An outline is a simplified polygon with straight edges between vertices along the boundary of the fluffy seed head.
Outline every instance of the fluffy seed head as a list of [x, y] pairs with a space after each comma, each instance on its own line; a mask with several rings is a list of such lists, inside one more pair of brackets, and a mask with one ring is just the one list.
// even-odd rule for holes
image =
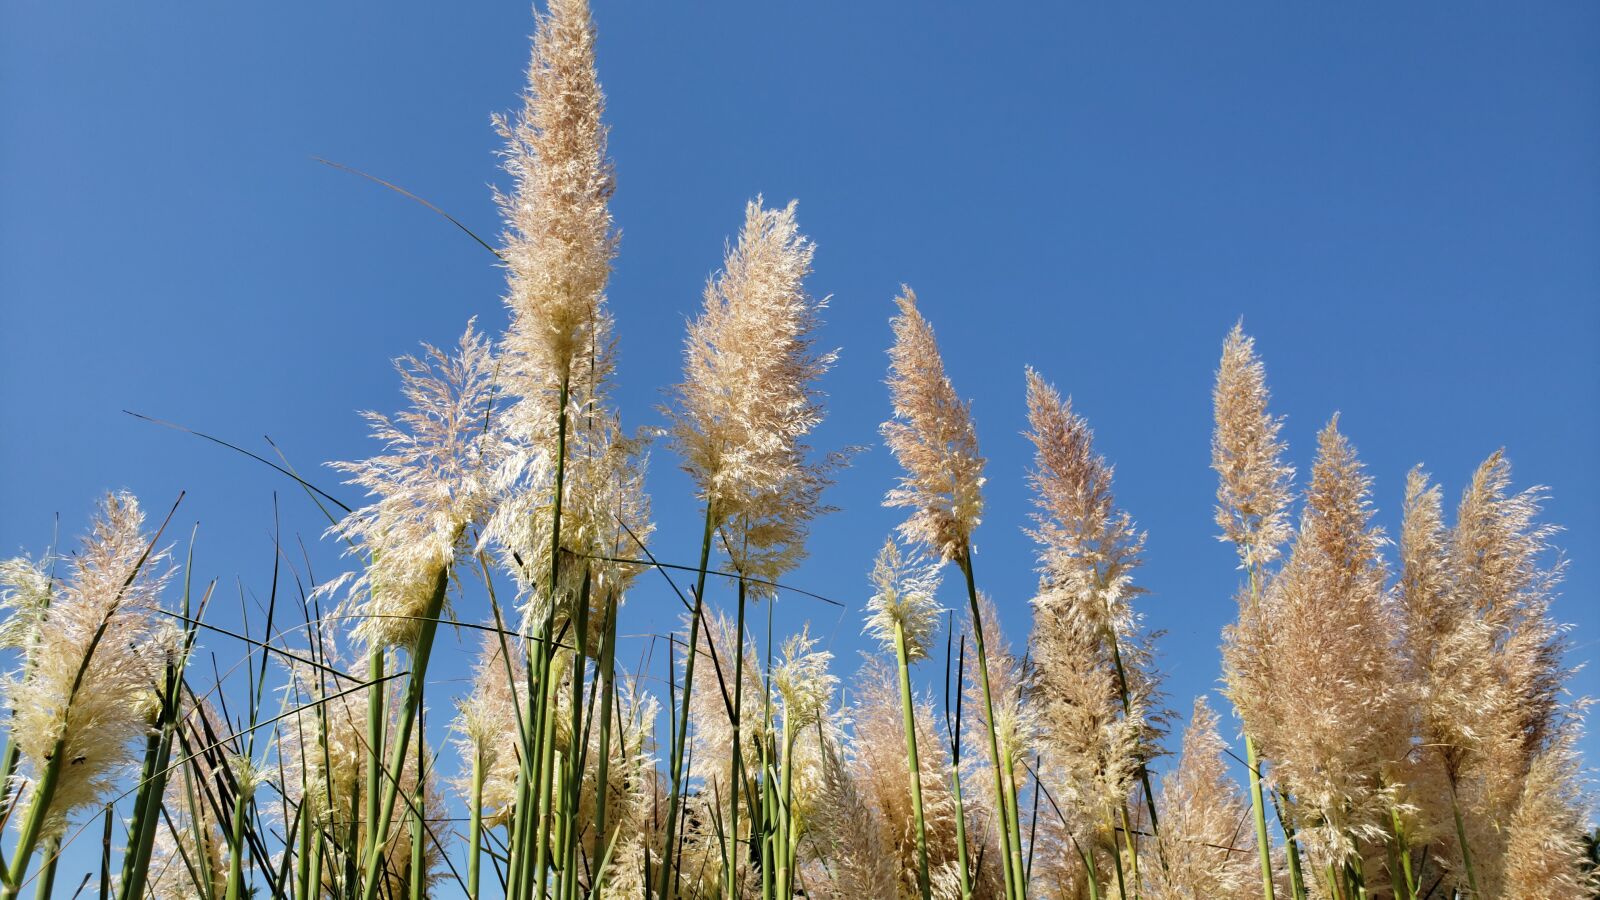
[[1243, 609], [1240, 623], [1229, 630], [1225, 657], [1230, 695], [1284, 791], [1292, 797], [1308, 851], [1318, 866], [1353, 858], [1360, 840], [1381, 840], [1392, 801], [1390, 769], [1405, 753], [1409, 732], [1406, 709], [1411, 697], [1395, 652], [1400, 620], [1385, 586], [1382, 531], [1370, 525], [1370, 482], [1347, 439], [1337, 430], [1337, 416], [1322, 432], [1303, 519], [1288, 562], [1254, 609]]
[[152, 686], [160, 682], [175, 642], [172, 628], [151, 618], [171, 574], [165, 550], [152, 549], [138, 501], [129, 493], [112, 493], [105, 497], [90, 532], [69, 564], [69, 577], [58, 586], [49, 607], [36, 619], [34, 638], [20, 658], [17, 670], [0, 683], [6, 705], [14, 711], [8, 723], [11, 739], [34, 782], [54, 758], [63, 761], [56, 791], [44, 815], [44, 836], [60, 835], [72, 813], [96, 803], [139, 758], [133, 742], [146, 733], [157, 701]]
[[830, 702], [837, 678], [828, 673], [828, 664], [832, 657], [831, 652], [814, 650], [817, 642], [809, 636], [809, 628], [805, 627], [799, 635], [791, 635], [784, 643], [781, 658], [772, 669], [772, 683], [783, 705], [783, 713], [791, 735], [797, 734], [806, 727], [818, 722]]
[[1268, 394], [1263, 363], [1255, 356], [1253, 339], [1243, 334], [1241, 321], [1228, 333], [1213, 394], [1216, 425], [1212, 442], [1212, 464], [1219, 476], [1217, 523], [1223, 530], [1222, 539], [1236, 544], [1244, 568], [1266, 565], [1278, 557], [1281, 546], [1291, 534], [1288, 506], [1293, 469], [1281, 462], [1285, 447], [1279, 436], [1282, 420], [1267, 413]]
[[927, 658], [937, 632], [942, 608], [937, 605], [936, 595], [941, 579], [940, 564], [917, 555], [904, 554], [892, 536], [886, 540], [876, 559], [870, 579], [875, 590], [867, 605], [868, 612], [866, 632], [879, 641], [889, 653], [895, 652], [897, 630], [903, 633], [908, 663]]
[[384, 444], [385, 453], [367, 460], [331, 464], [352, 476], [348, 482], [367, 488], [374, 502], [347, 515], [330, 533], [349, 542], [366, 557], [366, 571], [336, 580], [320, 589], [328, 593], [347, 588], [346, 612], [360, 618], [354, 633], [371, 647], [407, 646], [417, 637], [423, 612], [438, 580], [454, 560], [469, 527], [487, 518], [493, 497], [492, 476], [502, 445], [490, 412], [495, 395], [495, 365], [488, 341], [470, 324], [451, 355], [427, 345], [423, 357], [404, 357], [396, 362], [409, 408], [393, 417], [367, 412], [374, 436]]
[[570, 374], [575, 355], [590, 347], [616, 243], [608, 203], [614, 188], [613, 170], [606, 153], [606, 128], [601, 120], [604, 100], [595, 69], [595, 31], [586, 0], [550, 0], [546, 14], [538, 16], [522, 109], [511, 119], [496, 117], [496, 126], [506, 140], [505, 167], [515, 181], [511, 195], [496, 195], [506, 226], [502, 253], [507, 265], [512, 322], [506, 342], [515, 395], [526, 400], [542, 397]]
[[1187, 900], [1200, 897], [1222, 900], [1241, 900], [1260, 895], [1253, 831], [1245, 824], [1249, 812], [1228, 774], [1224, 743], [1217, 730], [1217, 718], [1203, 696], [1196, 699], [1190, 724], [1184, 735], [1182, 755], [1177, 769], [1164, 778], [1161, 790], [1160, 840], [1164, 857], [1162, 865], [1145, 867], [1149, 895], [1155, 900]]
[[[748, 204], [739, 239], [728, 248], [723, 270], [706, 283], [703, 313], [688, 326], [683, 383], [677, 385], [671, 437], [715, 522], [728, 526], [722, 543], [742, 572], [770, 582], [800, 561], [810, 520], [821, 511], [818, 498], [837, 459], [812, 463], [804, 439], [820, 422], [824, 411], [815, 382], [833, 363], [835, 354], [815, 352], [813, 334], [825, 302], [812, 299], [803, 288], [815, 247], [798, 232], [794, 202], [781, 209], [764, 209], [759, 198]], [[757, 596], [766, 596], [771, 589], [754, 584]]]
[[895, 338], [891, 351], [888, 384], [895, 417], [881, 426], [885, 441], [905, 472], [884, 500], [886, 506], [910, 508], [912, 512], [899, 531], [909, 541], [921, 543], [945, 560], [960, 560], [970, 552], [972, 534], [981, 519], [984, 458], [980, 454], [968, 404], [958, 397], [945, 371], [931, 324], [919, 313], [914, 292], [906, 286], [896, 301], [900, 313], [891, 320]]

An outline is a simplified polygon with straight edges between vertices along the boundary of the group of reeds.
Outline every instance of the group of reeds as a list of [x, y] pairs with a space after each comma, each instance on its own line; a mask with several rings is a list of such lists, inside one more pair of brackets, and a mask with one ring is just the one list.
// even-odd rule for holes
[[[1239, 556], [1238, 617], [1223, 637], [1224, 695], [1237, 713], [1244, 756], [1234, 755], [1211, 706], [1197, 700], [1176, 759], [1156, 778], [1168, 725], [1154, 637], [1139, 612], [1144, 536], [1112, 497], [1112, 467], [1094, 451], [1090, 427], [1037, 371], [1025, 372], [1039, 579], [1025, 648], [1009, 645], [974, 552], [986, 474], [973, 423], [910, 288], [897, 298], [887, 383], [894, 411], [881, 436], [905, 472], [884, 502], [909, 513], [863, 583], [865, 629], [880, 648], [844, 691], [808, 631], [781, 637], [758, 611], [784, 593], [843, 452], [819, 452], [806, 443], [826, 412], [817, 384], [834, 359], [813, 343], [824, 302], [806, 292], [814, 245], [798, 231], [794, 208], [751, 203], [688, 333], [666, 441], [694, 482], [702, 514], [698, 560], [657, 561], [645, 481], [646, 435], [625, 431], [611, 397], [614, 325], [603, 298], [616, 243], [593, 25], [584, 0], [553, 0], [538, 20], [522, 110], [499, 122], [512, 189], [497, 197], [506, 228], [494, 251], [507, 273], [510, 326], [494, 340], [470, 325], [456, 346], [400, 361], [406, 411], [371, 418], [382, 454], [339, 466], [372, 500], [354, 511], [280, 465], [326, 516], [354, 564], [350, 574], [320, 585], [281, 551], [266, 601], [240, 599], [244, 625], [231, 631], [206, 621], [219, 592], [176, 577], [165, 525], [151, 530], [131, 495], [110, 494], [77, 553], [4, 564], [7, 731], [0, 900], [98, 889], [101, 898], [556, 898], [1191, 898], [1575, 898], [1596, 896], [1578, 739], [1583, 704], [1566, 696], [1565, 642], [1549, 610], [1559, 574], [1537, 488], [1516, 492], [1499, 452], [1473, 472], [1449, 523], [1440, 488], [1418, 469], [1408, 478], [1398, 541], [1373, 526], [1372, 485], [1335, 417], [1321, 433], [1310, 479], [1297, 490], [1252, 341], [1237, 327], [1226, 337], [1214, 387], [1218, 525]], [[683, 606], [682, 631], [665, 637], [665, 677], [625, 671], [617, 656], [629, 589], [652, 569], [651, 588]], [[441, 623], [482, 636], [469, 692], [445, 699], [427, 677]], [[200, 636], [246, 647], [233, 672], [201, 672], [193, 654]], [[429, 704], [457, 703], [452, 746], [438, 755], [426, 741]], [[57, 883], [62, 858], [89, 859], [100, 837], [99, 879]], [[959, 581], [952, 610], [935, 599], [947, 574]], [[914, 685], [943, 678], [939, 699]]]

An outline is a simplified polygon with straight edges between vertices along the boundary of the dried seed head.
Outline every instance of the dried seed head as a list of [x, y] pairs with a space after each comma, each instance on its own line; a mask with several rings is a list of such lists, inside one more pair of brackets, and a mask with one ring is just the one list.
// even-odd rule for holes
[[0, 684], [7, 706], [14, 711], [7, 728], [33, 782], [59, 754], [61, 768], [56, 790], [44, 815], [44, 837], [61, 834], [71, 813], [97, 803], [140, 757], [133, 743], [147, 732], [156, 700], [151, 686], [162, 682], [173, 643], [173, 628], [151, 616], [172, 573], [165, 550], [153, 549], [137, 499], [129, 493], [108, 493], [78, 555], [71, 559], [68, 576], [36, 623], [30, 651], [23, 654], [17, 670]]
[[488, 341], [469, 323], [455, 353], [447, 354], [426, 344], [424, 357], [405, 357], [396, 362], [410, 408], [393, 417], [367, 412], [374, 436], [385, 444], [385, 453], [363, 461], [333, 463], [333, 467], [350, 474], [349, 483], [366, 487], [374, 502], [347, 515], [330, 533], [347, 541], [367, 558], [365, 572], [345, 576], [319, 589], [326, 594], [346, 589], [345, 612], [360, 619], [354, 634], [372, 648], [408, 645], [417, 638], [421, 618], [436, 584], [461, 550], [469, 527], [486, 519], [493, 503], [492, 476], [502, 444], [490, 411], [495, 396], [495, 364]]
[[867, 605], [868, 615], [865, 631], [880, 642], [888, 652], [896, 652], [896, 634], [903, 634], [908, 662], [915, 662], [928, 656], [938, 631], [939, 617], [944, 610], [937, 604], [936, 596], [941, 579], [940, 562], [928, 560], [920, 555], [903, 554], [893, 537], [886, 540], [876, 559], [870, 578], [875, 590]]
[[602, 295], [616, 245], [608, 203], [614, 189], [614, 175], [606, 149], [606, 128], [601, 119], [605, 103], [595, 70], [595, 31], [586, 0], [551, 0], [546, 14], [538, 16], [522, 109], [510, 120], [498, 116], [495, 123], [507, 143], [504, 165], [515, 181], [511, 195], [496, 194], [506, 226], [502, 254], [507, 266], [512, 323], [505, 341], [511, 388], [520, 399], [536, 404], [571, 374], [575, 356], [594, 345], [594, 330], [602, 312]]
[[781, 658], [772, 669], [772, 684], [782, 702], [784, 717], [791, 735], [797, 734], [803, 729], [818, 722], [830, 702], [837, 678], [828, 673], [828, 664], [832, 657], [830, 652], [813, 650], [817, 642], [810, 638], [808, 625], [797, 635], [791, 635], [784, 643]]
[[911, 515], [900, 527], [900, 532], [908, 541], [920, 543], [945, 560], [960, 561], [971, 551], [971, 537], [981, 518], [984, 458], [980, 456], [968, 404], [957, 396], [944, 368], [932, 327], [917, 308], [915, 295], [908, 286], [896, 300], [900, 313], [891, 320], [896, 340], [890, 350], [889, 387], [895, 417], [881, 426], [885, 441], [905, 472], [884, 500], [885, 506], [911, 508]]
[[[706, 284], [703, 313], [688, 326], [683, 382], [676, 388], [672, 438], [714, 521], [727, 526], [722, 542], [740, 572], [763, 581], [773, 581], [800, 561], [810, 520], [822, 511], [819, 497], [838, 458], [812, 463], [804, 439], [822, 420], [823, 406], [815, 382], [832, 365], [836, 354], [815, 352], [813, 335], [825, 302], [812, 299], [803, 288], [810, 270], [814, 246], [798, 232], [794, 202], [781, 209], [765, 209], [759, 198], [747, 205], [744, 225], [737, 242], [728, 248], [723, 270]], [[756, 597], [770, 595], [769, 586], [752, 584]]]
[[1227, 336], [1213, 394], [1216, 425], [1212, 443], [1212, 465], [1220, 477], [1216, 521], [1223, 530], [1222, 539], [1233, 542], [1239, 550], [1243, 568], [1259, 567], [1275, 560], [1292, 530], [1288, 515], [1293, 469], [1281, 462], [1285, 446], [1278, 436], [1283, 421], [1266, 412], [1269, 398], [1263, 363], [1255, 356], [1253, 339], [1243, 334], [1241, 321]]
[[1217, 730], [1217, 717], [1202, 696], [1196, 699], [1178, 767], [1163, 780], [1161, 791], [1160, 839], [1164, 864], [1144, 868], [1152, 900], [1184, 900], [1201, 897], [1223, 900], [1243, 900], [1260, 894], [1253, 832], [1242, 825], [1249, 811], [1241, 801], [1236, 784], [1228, 777], [1228, 765], [1224, 757], [1225, 745]]

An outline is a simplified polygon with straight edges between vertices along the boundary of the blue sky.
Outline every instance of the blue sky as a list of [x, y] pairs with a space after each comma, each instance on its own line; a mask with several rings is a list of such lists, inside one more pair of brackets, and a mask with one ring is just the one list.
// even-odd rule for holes
[[[1600, 55], [1600, 8], [1591, 3], [1274, 5], [596, 3], [623, 243], [609, 293], [621, 340], [620, 399], [630, 424], [658, 424], [662, 389], [678, 378], [682, 327], [750, 196], [799, 201], [800, 224], [818, 245], [812, 292], [833, 296], [820, 342], [842, 349], [818, 446], [874, 444], [839, 481], [797, 583], [847, 602], [845, 612], [797, 598], [779, 604], [780, 628], [807, 618], [854, 671], [869, 558], [899, 515], [877, 506], [896, 469], [877, 441], [891, 296], [906, 281], [940, 332], [955, 385], [973, 400], [990, 479], [976, 572], [1020, 640], [1032, 585], [1021, 370], [1031, 363], [1073, 398], [1116, 468], [1118, 500], [1150, 534], [1142, 582], [1174, 708], [1217, 686], [1219, 629], [1232, 617], [1233, 554], [1213, 537], [1209, 389], [1223, 335], [1239, 316], [1259, 342], [1296, 466], [1308, 473], [1315, 432], [1336, 411], [1376, 480], [1378, 521], [1395, 529], [1406, 469], [1422, 461], [1454, 498], [1478, 460], [1506, 446], [1518, 485], [1545, 484], [1571, 567], [1556, 614], [1573, 628], [1574, 663], [1594, 658], [1600, 627]], [[0, 552], [44, 550], [59, 512], [63, 536], [78, 535], [99, 491], [127, 486], [160, 511], [188, 490], [178, 522], [200, 522], [197, 575], [233, 582], [264, 597], [270, 572], [273, 491], [279, 491], [285, 532], [315, 540], [322, 523], [295, 488], [254, 463], [121, 415], [129, 407], [262, 448], [267, 433], [303, 468], [373, 451], [355, 411], [398, 403], [390, 357], [456, 338], [468, 317], [499, 329], [503, 278], [486, 252], [417, 205], [310, 159], [323, 155], [407, 185], [488, 236], [498, 229], [487, 185], [501, 182], [488, 114], [515, 105], [532, 23], [524, 4], [67, 5], [21, 0], [0, 13], [0, 447]], [[663, 446], [651, 470], [662, 558], [691, 562], [700, 532], [687, 481]], [[675, 600], [649, 579], [629, 603], [639, 632], [668, 628]], [[342, 565], [327, 543], [312, 551], [322, 579]], [[1577, 694], [1600, 694], [1593, 669], [1573, 680]], [[215, 637], [206, 644], [226, 662], [240, 650]]]

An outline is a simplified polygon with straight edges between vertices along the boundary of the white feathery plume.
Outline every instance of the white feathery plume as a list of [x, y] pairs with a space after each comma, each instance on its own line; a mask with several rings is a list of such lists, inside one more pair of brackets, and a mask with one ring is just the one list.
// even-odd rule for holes
[[875, 590], [867, 605], [868, 616], [865, 632], [883, 645], [887, 652], [894, 653], [897, 630], [904, 635], [908, 663], [928, 657], [938, 630], [940, 616], [944, 611], [937, 603], [936, 596], [941, 580], [941, 562], [928, 560], [920, 555], [903, 552], [893, 537], [887, 539], [876, 558], [870, 578]]
[[447, 354], [426, 344], [423, 357], [405, 356], [396, 363], [410, 408], [392, 417], [366, 412], [375, 437], [384, 443], [385, 453], [361, 462], [335, 462], [332, 466], [351, 475], [349, 482], [366, 488], [374, 502], [347, 515], [330, 533], [347, 541], [367, 558], [364, 572], [346, 575], [319, 589], [325, 593], [346, 589], [345, 613], [360, 619], [353, 632], [370, 647], [408, 646], [416, 639], [428, 601], [437, 583], [465, 547], [468, 528], [484, 520], [491, 510], [493, 472], [501, 445], [491, 408], [496, 393], [494, 360], [488, 341], [469, 323], [455, 353]]
[[1241, 322], [1227, 335], [1213, 393], [1215, 424], [1212, 441], [1212, 465], [1219, 476], [1216, 519], [1223, 532], [1219, 539], [1235, 543], [1241, 557], [1241, 569], [1267, 565], [1279, 557], [1280, 547], [1293, 532], [1288, 512], [1293, 469], [1282, 462], [1285, 446], [1279, 436], [1283, 419], [1267, 413], [1268, 394], [1264, 366], [1255, 354], [1253, 339], [1243, 334]]
[[885, 441], [905, 472], [884, 500], [886, 506], [911, 508], [911, 515], [899, 528], [906, 540], [923, 544], [945, 560], [958, 561], [971, 551], [971, 535], [981, 519], [984, 458], [979, 453], [968, 403], [960, 399], [947, 376], [931, 324], [920, 314], [914, 292], [905, 286], [896, 301], [900, 312], [891, 320], [896, 340], [890, 350], [889, 389], [895, 417], [881, 426]]
[[[151, 617], [172, 574], [166, 551], [152, 547], [136, 497], [123, 491], [107, 495], [79, 553], [69, 563], [70, 576], [57, 586], [48, 608], [18, 607], [35, 618], [35, 637], [21, 657], [18, 670], [0, 682], [6, 705], [14, 711], [6, 726], [29, 775], [22, 799], [27, 804], [41, 800], [33, 792], [53, 758], [62, 761], [52, 795], [42, 811], [41, 837], [60, 835], [72, 813], [96, 803], [139, 759], [133, 743], [148, 732], [157, 701], [154, 690], [176, 645], [172, 627]], [[27, 587], [15, 588], [14, 602], [22, 604], [38, 599], [38, 579], [24, 575]]]
[[1163, 864], [1143, 866], [1147, 894], [1153, 900], [1192, 900], [1197, 897], [1218, 900], [1246, 900], [1260, 893], [1253, 832], [1249, 825], [1250, 810], [1227, 773], [1226, 746], [1217, 731], [1217, 718], [1203, 696], [1196, 698], [1193, 715], [1184, 736], [1182, 754], [1178, 768], [1163, 779], [1160, 798]]

